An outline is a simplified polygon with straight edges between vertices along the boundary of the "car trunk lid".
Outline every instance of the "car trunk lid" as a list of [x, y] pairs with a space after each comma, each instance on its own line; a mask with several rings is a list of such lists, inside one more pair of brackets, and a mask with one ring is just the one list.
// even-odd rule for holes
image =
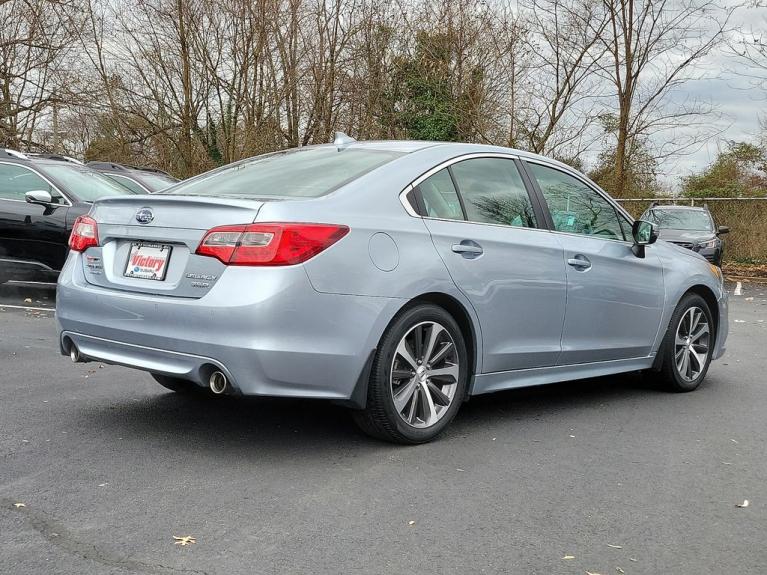
[[195, 255], [195, 250], [208, 229], [221, 225], [250, 223], [254, 221], [265, 201], [161, 195], [106, 198], [95, 203], [90, 215], [98, 222], [99, 246], [87, 249], [82, 258], [83, 271], [87, 282], [100, 287], [125, 291], [180, 297], [200, 298], [214, 286], [227, 266], [215, 258]]

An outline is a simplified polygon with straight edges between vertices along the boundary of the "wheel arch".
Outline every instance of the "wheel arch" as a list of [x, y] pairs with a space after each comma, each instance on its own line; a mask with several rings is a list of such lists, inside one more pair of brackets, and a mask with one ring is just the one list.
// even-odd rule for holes
[[465, 305], [453, 296], [442, 292], [428, 292], [410, 300], [400, 311], [419, 304], [428, 303], [436, 305], [446, 310], [456, 320], [464, 337], [469, 357], [470, 372], [467, 397], [471, 395], [474, 375], [478, 372], [480, 353], [480, 338], [479, 329]]
[[[472, 394], [475, 374], [479, 372], [482, 357], [480, 327], [477, 319], [472, 314], [473, 309], [453, 295], [443, 292], [426, 292], [410, 299], [402, 305], [392, 315], [379, 335], [380, 337], [403, 311], [420, 304], [429, 304], [436, 305], [444, 309], [455, 319], [464, 337], [469, 357], [470, 370], [466, 398], [467, 400]], [[377, 347], [372, 349], [367, 359], [349, 400], [335, 402], [354, 409], [364, 409], [367, 401], [367, 388], [373, 362], [376, 353]]]
[[[665, 335], [671, 327], [671, 321], [673, 313], [687, 294], [696, 294], [703, 298], [707, 304], [713, 320], [713, 339], [715, 343], [718, 337], [720, 317], [718, 301], [715, 293], [710, 287], [702, 283], [698, 283], [687, 288], [677, 299], [669, 317], [668, 324], [664, 333], [664, 337], [660, 339], [659, 347], [665, 338]], [[653, 371], [659, 371], [663, 362], [663, 354], [659, 348], [652, 366]]]

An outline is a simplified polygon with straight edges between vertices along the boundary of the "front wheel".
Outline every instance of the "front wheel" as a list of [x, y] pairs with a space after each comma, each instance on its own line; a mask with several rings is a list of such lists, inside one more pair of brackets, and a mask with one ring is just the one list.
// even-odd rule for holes
[[659, 353], [663, 353], [663, 361], [660, 374], [667, 387], [672, 391], [685, 392], [695, 390], [703, 380], [710, 364], [714, 343], [714, 325], [709, 307], [705, 300], [697, 294], [689, 293], [680, 302], [673, 314]]
[[455, 416], [465, 396], [469, 370], [465, 341], [457, 323], [447, 311], [435, 305], [423, 304], [408, 309], [398, 315], [383, 335], [374, 359], [369, 383], [366, 409], [354, 413], [355, 422], [369, 435], [396, 443], [413, 444], [428, 442], [440, 434]]

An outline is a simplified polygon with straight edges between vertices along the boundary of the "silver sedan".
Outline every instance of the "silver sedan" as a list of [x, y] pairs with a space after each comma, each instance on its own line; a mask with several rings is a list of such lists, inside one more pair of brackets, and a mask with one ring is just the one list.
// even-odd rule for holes
[[61, 351], [76, 361], [99, 361], [148, 371], [162, 385], [176, 392], [335, 399], [351, 408], [362, 429], [377, 437], [404, 443], [426, 442], [441, 433], [469, 397], [505, 389], [640, 370], [662, 379], [674, 392], [697, 389], [712, 360], [722, 356], [727, 334], [727, 298], [719, 269], [690, 251], [658, 240], [654, 224], [633, 220], [617, 203], [580, 173], [556, 161], [512, 149], [468, 144], [415, 142], [358, 142], [340, 134], [333, 144], [277, 152], [238, 162], [185, 181], [159, 194], [101, 199], [74, 226], [69, 257], [59, 280], [57, 310]]

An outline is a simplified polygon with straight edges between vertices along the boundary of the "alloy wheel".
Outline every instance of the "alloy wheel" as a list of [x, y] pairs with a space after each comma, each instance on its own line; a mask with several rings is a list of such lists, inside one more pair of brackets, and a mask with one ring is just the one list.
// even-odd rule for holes
[[400, 417], [412, 427], [425, 428], [433, 426], [446, 414], [455, 397], [460, 372], [458, 354], [454, 340], [446, 328], [435, 321], [425, 321], [417, 324], [406, 333], [397, 346], [391, 368], [390, 385], [395, 408]]
[[696, 306], [692, 306], [685, 311], [680, 320], [676, 331], [675, 344], [675, 362], [677, 371], [682, 379], [688, 382], [694, 381], [705, 368], [708, 358], [710, 343], [710, 329], [706, 314], [702, 309]]

